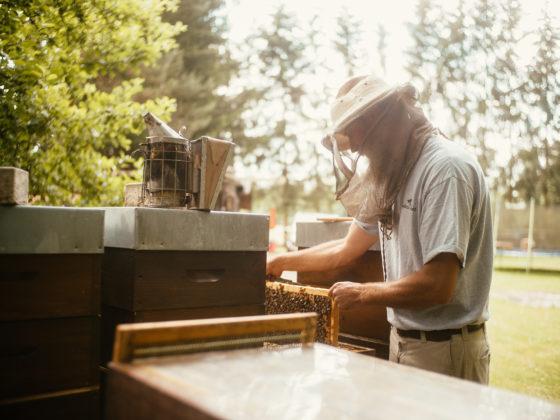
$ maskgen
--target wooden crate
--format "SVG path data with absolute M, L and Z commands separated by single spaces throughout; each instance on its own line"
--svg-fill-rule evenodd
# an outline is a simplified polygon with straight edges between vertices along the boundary
M 8 401 L 0 402 L 0 417 L 4 419 L 17 420 L 96 420 L 100 418 L 100 401 L 99 388 L 95 386 L 45 394 L 37 395 Z
M 0 386 L 0 413 L 5 413 L 6 418 L 96 418 L 99 390 L 100 295 L 103 242 L 104 210 L 90 209 L 31 206 L 0 207 L 0 357 L 2 361 L 2 382 Z
M 0 254 L 0 321 L 53 318 L 97 315 L 100 311 L 100 291 L 102 254 L 16 254 L 12 255 Z
M 337 346 L 338 341 L 339 325 L 339 311 L 338 307 L 328 295 L 328 290 L 326 289 L 274 281 L 267 281 L 266 286 L 265 313 L 272 314 L 302 312 L 314 312 L 318 313 L 318 324 L 316 337 L 316 341 Z
M 264 307 L 266 251 L 183 251 L 169 250 L 163 251 L 141 250 L 107 247 L 103 259 L 102 282 L 103 319 L 102 324 L 102 365 L 109 361 L 114 340 L 115 328 L 118 324 L 252 315 L 264 314 Z
M 230 350 L 235 352 L 242 348 L 265 348 L 266 341 L 277 340 L 309 346 L 314 339 L 317 322 L 317 314 L 284 314 L 278 315 L 243 317 L 167 322 L 120 325 L 117 330 L 113 361 L 109 365 L 106 393 L 106 418 L 115 419 L 133 418 L 137 420 L 158 418 L 167 419 L 219 419 L 212 412 L 192 399 L 177 401 L 174 396 L 166 391 L 155 393 L 150 384 L 137 377 L 128 367 L 128 362 L 135 361 L 154 360 L 162 356 L 171 358 L 174 353 L 180 357 L 200 351 L 204 352 Z M 122 374 L 122 369 L 132 375 Z M 274 351 L 275 347 L 266 351 Z M 220 374 L 214 379 L 219 380 Z
M 120 326 L 114 361 L 109 364 L 106 417 L 112 420 L 129 419 L 141 420 L 162 419 L 262 419 L 311 418 L 331 419 L 350 418 L 412 418 L 426 420 L 455 418 L 489 420 L 497 419 L 524 420 L 529 418 L 556 419 L 560 414 L 560 405 L 455 378 L 356 354 L 332 346 L 311 342 L 313 325 L 303 314 L 292 314 L 300 318 L 298 328 L 306 338 L 305 343 L 297 348 L 283 346 L 275 348 L 258 347 L 209 351 L 205 348 L 183 352 L 181 346 L 198 339 L 213 339 L 227 343 L 230 336 L 261 334 L 273 330 L 279 333 L 295 327 L 284 318 L 278 323 L 272 316 L 258 317 L 248 323 L 242 319 L 191 321 Z M 167 349 L 178 352 L 173 356 Z
M 243 305 L 256 305 L 264 303 L 264 276 L 266 261 L 266 252 L 252 251 L 148 251 L 107 247 L 103 258 L 102 287 L 102 300 L 103 304 L 134 311 L 144 311 Z
M 89 317 L 74 317 L 53 319 L 18 321 L 0 323 L 0 355 L 2 359 L 2 381 L 0 381 L 0 395 L 2 400 L 7 399 L 98 385 L 99 381 L 98 371 L 99 357 L 99 319 L 96 315 Z

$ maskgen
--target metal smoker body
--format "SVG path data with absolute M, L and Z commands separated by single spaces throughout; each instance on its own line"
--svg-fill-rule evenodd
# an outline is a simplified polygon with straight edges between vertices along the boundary
M 142 206 L 159 208 L 178 207 L 186 207 L 190 209 L 210 210 L 214 208 L 217 197 L 220 191 L 223 178 L 232 156 L 234 143 L 205 136 L 192 141 L 182 137 L 148 136 L 144 145 L 144 158 L 142 192 Z

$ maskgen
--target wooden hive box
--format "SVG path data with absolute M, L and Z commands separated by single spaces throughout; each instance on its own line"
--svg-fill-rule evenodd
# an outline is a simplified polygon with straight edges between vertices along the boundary
M 255 315 L 264 314 L 266 254 L 268 245 L 268 216 L 255 214 L 190 210 L 143 208 L 106 208 L 105 243 L 102 278 L 102 363 L 110 359 L 116 324 L 125 323 Z
M 128 419 L 142 420 L 213 419 L 249 420 L 254 419 L 293 419 L 310 418 L 326 420 L 379 418 L 388 419 L 412 418 L 422 420 L 445 420 L 450 418 L 464 420 L 525 420 L 530 418 L 557 419 L 560 415 L 560 405 L 463 380 L 385 361 L 377 358 L 366 357 L 328 345 L 311 342 L 313 325 L 307 313 L 285 316 L 272 316 L 173 322 L 120 326 L 113 362 L 109 366 L 106 418 L 113 420 Z M 302 344 L 298 346 L 235 348 L 220 349 L 220 345 L 228 345 L 230 337 L 278 335 L 287 329 L 300 331 Z M 191 344 L 202 338 L 215 340 L 216 348 L 201 347 L 198 352 Z
M 101 267 L 103 247 L 104 210 L 31 206 L 0 207 L 0 319 L 0 352 L 3 362 L 0 389 L 0 414 L 6 418 L 96 418 L 100 410 L 90 408 L 97 407 L 99 396 L 99 344 Z

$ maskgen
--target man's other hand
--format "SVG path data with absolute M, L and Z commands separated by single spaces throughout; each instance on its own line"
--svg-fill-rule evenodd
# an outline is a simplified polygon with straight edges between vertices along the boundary
M 362 293 L 364 288 L 364 285 L 360 283 L 350 282 L 338 282 L 333 285 L 329 290 L 329 296 L 333 298 L 335 302 L 339 307 L 341 309 L 347 309 L 355 306 L 361 304 Z

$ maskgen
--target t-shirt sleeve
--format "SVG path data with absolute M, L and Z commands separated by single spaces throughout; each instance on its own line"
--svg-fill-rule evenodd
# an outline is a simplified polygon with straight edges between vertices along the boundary
M 378 224 L 373 224 L 360 221 L 358 219 L 354 219 L 354 223 L 363 230 L 372 235 L 376 236 L 380 235 L 379 234 Z
M 473 204 L 473 190 L 466 182 L 454 177 L 449 177 L 429 190 L 424 199 L 421 211 L 419 237 L 422 249 L 423 263 L 427 263 L 440 253 L 455 253 L 464 268 L 470 233 L 470 223 Z

